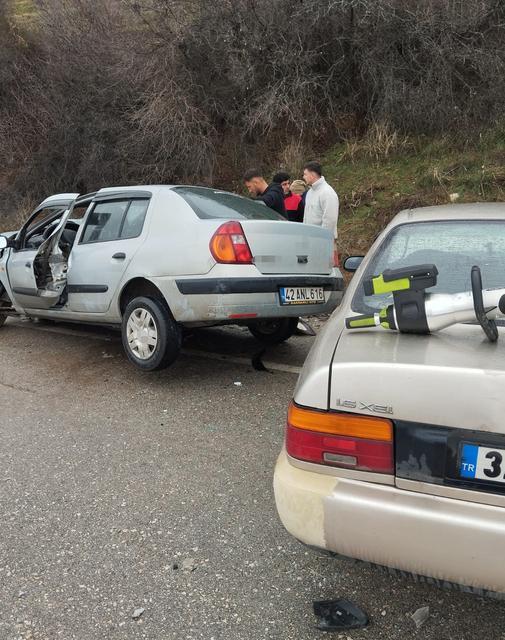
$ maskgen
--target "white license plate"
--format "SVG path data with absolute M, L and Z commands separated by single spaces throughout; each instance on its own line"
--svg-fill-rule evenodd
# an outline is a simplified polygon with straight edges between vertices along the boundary
M 490 482 L 505 483 L 505 449 L 500 449 L 470 444 L 463 444 L 462 447 L 460 465 L 459 471 L 462 478 L 469 479 L 484 480 Z
M 323 287 L 280 287 L 280 297 L 282 305 L 320 304 L 325 302 L 324 290 Z

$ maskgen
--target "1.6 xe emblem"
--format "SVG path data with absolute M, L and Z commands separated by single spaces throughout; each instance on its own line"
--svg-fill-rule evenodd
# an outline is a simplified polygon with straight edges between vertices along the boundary
M 336 402 L 337 406 L 349 409 L 355 409 L 368 411 L 376 413 L 382 414 L 393 415 L 393 407 L 384 405 L 380 405 L 373 403 L 367 403 L 360 401 L 341 400 L 339 397 Z

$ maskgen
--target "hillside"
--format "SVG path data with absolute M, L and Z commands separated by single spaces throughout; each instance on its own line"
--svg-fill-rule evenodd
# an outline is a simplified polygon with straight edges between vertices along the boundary
M 243 171 L 255 165 L 269 173 L 284 168 L 297 178 L 306 159 L 320 158 L 341 199 L 339 244 L 341 253 L 363 252 L 391 216 L 402 208 L 453 201 L 505 200 L 505 131 L 502 118 L 505 102 L 504 63 L 505 5 L 492 0 L 435 3 L 431 0 L 379 0 L 372 2 L 320 0 L 234 0 L 215 4 L 204 0 L 0 0 L 0 229 L 17 227 L 32 205 L 49 194 L 68 190 L 86 192 L 111 184 L 168 183 L 206 184 L 240 191 Z
M 345 255 L 365 252 L 375 237 L 395 213 L 405 208 L 453 202 L 505 201 L 505 130 L 497 128 L 465 141 L 457 140 L 452 137 L 435 137 L 401 138 L 376 129 L 369 136 L 337 145 L 326 153 L 323 159 L 326 176 L 339 193 L 341 204 L 339 227 L 339 250 Z
M 373 127 L 366 136 L 338 144 L 320 155 L 326 176 L 340 196 L 339 251 L 344 255 L 365 252 L 375 237 L 397 212 L 405 208 L 453 202 L 505 201 L 505 130 L 496 128 L 464 141 L 456 141 L 450 137 L 401 137 L 380 127 Z M 23 219 L 34 202 L 25 199 L 20 209 L 0 219 L 0 229 L 14 228 Z M 218 185 L 218 186 L 239 189 L 239 183 Z M 311 157 L 311 152 L 307 151 L 306 157 Z

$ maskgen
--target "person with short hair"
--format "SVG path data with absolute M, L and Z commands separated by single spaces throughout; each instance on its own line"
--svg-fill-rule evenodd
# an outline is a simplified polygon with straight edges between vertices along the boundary
M 286 211 L 284 203 L 284 193 L 280 184 L 273 182 L 269 185 L 265 180 L 261 172 L 256 169 L 250 169 L 243 176 L 244 183 L 250 194 L 254 199 L 264 202 L 264 204 L 286 218 Z
M 301 196 L 291 192 L 290 175 L 286 172 L 282 171 L 277 173 L 273 177 L 273 182 L 278 184 L 282 187 L 284 195 L 284 201 L 287 217 L 289 221 L 298 222 L 303 222 L 303 213 L 300 215 L 299 207 L 301 202 Z
M 303 175 L 305 182 L 311 187 L 307 194 L 305 204 L 304 223 L 317 225 L 327 229 L 337 238 L 337 228 L 339 208 L 339 199 L 337 194 L 333 188 L 327 183 L 322 173 L 322 168 L 320 162 L 312 161 L 305 164 Z

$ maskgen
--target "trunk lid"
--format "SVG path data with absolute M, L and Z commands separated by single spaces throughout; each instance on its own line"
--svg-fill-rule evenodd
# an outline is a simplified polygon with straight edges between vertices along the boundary
M 360 333 L 343 330 L 331 367 L 330 407 L 335 410 L 387 417 L 393 420 L 395 432 L 395 483 L 402 489 L 505 505 L 505 457 L 499 477 L 491 479 L 470 476 L 462 470 L 466 455 L 477 455 L 480 447 L 485 447 L 484 453 L 505 450 L 505 422 L 503 418 L 505 379 L 505 329 L 499 328 L 501 339 L 494 343 L 488 342 L 479 325 L 456 325 L 436 334 L 424 336 L 401 334 L 378 329 Z M 492 455 L 487 465 L 491 470 L 496 461 Z
M 332 272 L 333 264 L 333 239 L 329 231 L 316 226 L 283 221 L 261 220 L 239 220 L 243 229 L 253 256 L 254 263 L 260 272 L 264 274 L 301 274 L 328 275 Z
M 330 405 L 332 409 L 342 410 L 342 402 L 346 400 L 357 401 L 366 406 L 357 405 L 355 409 L 358 413 L 378 414 L 383 413 L 391 418 L 468 429 L 505 433 L 503 414 L 505 381 L 505 329 L 499 328 L 501 338 L 495 343 L 488 342 L 479 326 L 460 324 L 431 335 L 421 336 L 390 332 L 380 329 L 364 332 L 343 331 L 333 360 Z

